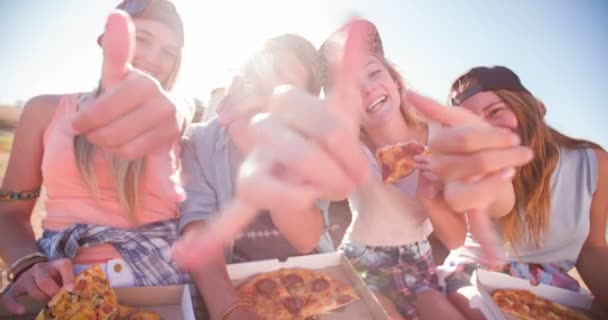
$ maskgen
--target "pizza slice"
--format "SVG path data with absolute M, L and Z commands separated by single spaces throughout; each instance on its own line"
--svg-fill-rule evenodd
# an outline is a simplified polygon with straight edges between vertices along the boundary
M 576 320 L 589 320 L 586 316 L 569 308 L 539 296 L 527 290 L 520 290 L 503 289 L 492 292 L 492 298 L 499 308 L 507 314 L 525 320 L 547 320 L 551 319 Z
M 253 308 L 261 319 L 291 320 L 304 319 L 314 319 L 318 316 L 343 307 L 358 299 L 353 288 L 323 273 L 301 268 L 283 269 L 258 275 L 250 279 L 237 289 L 241 298 L 252 303 Z
M 382 178 L 385 183 L 392 183 L 410 175 L 414 170 L 415 163 L 413 159 L 414 155 L 422 154 L 426 155 L 430 154 L 429 148 L 415 141 L 411 141 L 406 143 L 400 143 L 379 148 L 376 152 L 376 156 L 379 162 L 381 168 Z
M 305 314 L 309 313 L 304 310 L 308 308 L 308 305 L 312 292 L 309 284 L 313 282 L 316 277 L 316 273 L 308 269 L 300 268 L 293 268 L 289 269 L 281 269 L 278 271 L 280 275 L 283 284 L 292 296 L 288 299 L 284 300 L 284 303 L 287 304 L 286 308 L 293 311 L 298 310 L 298 313 L 301 317 L 301 313 Z
M 70 292 L 63 288 L 51 299 L 47 305 L 38 315 L 36 320 L 59 320 L 82 319 L 111 320 L 115 318 L 118 312 L 118 305 L 116 296 L 111 288 L 107 279 L 104 273 L 99 266 L 93 266 L 77 276 L 75 280 L 75 289 Z
M 282 283 L 292 295 L 304 297 L 306 300 L 311 293 L 307 284 L 311 283 L 315 278 L 317 276 L 316 273 L 308 269 L 300 268 L 293 268 L 291 269 L 280 269 L 279 272 Z
M 252 278 L 245 283 L 238 289 L 239 295 L 243 300 L 251 303 L 253 309 L 261 320 L 267 320 L 276 319 L 279 320 L 289 320 L 294 318 L 299 312 L 304 302 L 291 296 L 288 290 L 282 283 L 279 273 L 275 272 L 270 272 L 258 275 Z
M 307 288 L 310 292 L 310 294 L 306 305 L 299 314 L 304 318 L 312 317 L 333 311 L 342 308 L 351 303 L 359 299 L 352 286 L 345 284 L 340 281 L 320 272 L 314 272 L 314 277 L 307 284 Z
M 124 305 L 119 305 L 119 312 L 116 320 L 162 320 L 162 317 L 158 313 L 150 311 L 143 310 L 135 307 Z

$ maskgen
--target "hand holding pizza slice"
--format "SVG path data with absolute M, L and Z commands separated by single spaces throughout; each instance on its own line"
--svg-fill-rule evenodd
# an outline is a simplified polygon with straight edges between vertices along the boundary
M 36 320 L 65 320 L 84 319 L 99 320 L 163 320 L 157 313 L 118 304 L 118 300 L 109 282 L 100 266 L 96 265 L 80 273 L 75 280 L 75 287 L 73 291 L 69 291 L 63 288 L 54 296 L 43 310 L 37 315 Z
M 407 143 L 400 143 L 379 148 L 376 152 L 376 156 L 380 164 L 381 168 L 382 178 L 385 183 L 392 183 L 408 176 L 414 171 L 415 165 L 414 156 L 419 155 L 429 155 L 430 151 L 426 146 L 422 145 L 415 141 L 411 141 Z
M 75 280 L 75 289 L 71 292 L 63 288 L 52 298 L 48 304 L 37 316 L 35 320 L 56 320 L 85 319 L 114 320 L 118 312 L 118 305 L 117 298 L 109 283 L 104 273 L 99 266 L 94 266 L 86 270 L 77 276 Z

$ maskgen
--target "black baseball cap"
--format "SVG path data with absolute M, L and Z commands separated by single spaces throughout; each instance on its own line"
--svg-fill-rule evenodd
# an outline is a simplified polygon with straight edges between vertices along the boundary
M 458 78 L 452 85 L 450 95 L 451 105 L 458 105 L 470 97 L 480 92 L 489 91 L 504 90 L 524 92 L 531 94 L 529 90 L 525 88 L 520 79 L 511 69 L 503 66 L 494 66 L 492 67 L 477 67 L 472 69 Z

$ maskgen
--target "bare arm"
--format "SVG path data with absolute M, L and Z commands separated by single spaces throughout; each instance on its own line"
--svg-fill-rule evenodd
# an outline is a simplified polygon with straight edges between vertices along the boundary
M 309 253 L 316 247 L 323 232 L 323 219 L 321 210 L 315 206 L 306 211 L 300 212 L 291 212 L 271 213 L 272 219 L 277 228 L 286 239 L 301 253 Z
M 425 209 L 434 229 L 434 233 L 439 240 L 450 250 L 455 249 L 463 245 L 465 240 L 467 229 L 466 221 L 463 213 L 456 212 L 449 208 L 443 199 L 438 197 L 434 198 L 430 198 L 422 196 L 417 197 Z
M 43 134 L 52 117 L 56 106 L 59 100 L 59 96 L 38 96 L 28 101 L 24 107 L 18 126 L 15 132 L 13 146 L 5 176 L 2 185 L 3 190 L 20 190 L 25 191 L 34 190 L 40 187 L 42 183 L 42 174 L 41 170 L 43 151 Z M 38 250 L 30 220 L 36 199 L 22 201 L 0 201 L 0 255 L 6 263 L 10 263 L 30 253 L 37 252 Z
M 576 266 L 581 276 L 589 288 L 596 298 L 600 305 L 608 306 L 608 279 L 603 272 L 597 272 L 608 268 L 608 246 L 606 242 L 606 227 L 608 220 L 608 153 L 601 150 L 596 150 L 596 154 L 598 165 L 598 185 L 592 201 L 590 216 L 590 233 L 580 253 Z
M 180 206 L 180 225 L 185 238 L 205 231 L 207 222 L 219 211 L 219 203 L 216 192 L 204 171 L 198 155 L 202 154 L 198 148 L 203 148 L 212 136 L 194 128 L 187 139 L 183 142 L 181 151 L 182 179 L 187 196 L 186 200 Z M 228 275 L 225 258 L 223 254 L 208 260 L 205 265 L 189 270 L 192 278 L 206 305 L 212 320 L 219 319 L 222 313 L 235 303 L 239 298 Z M 253 319 L 247 310 L 239 309 L 230 314 L 230 319 Z M 204 252 L 198 253 L 204 255 Z
M 211 319 L 218 319 L 222 312 L 239 300 L 239 298 L 228 275 L 225 258 L 223 254 L 212 260 L 202 268 L 195 270 L 190 273 L 195 284 L 203 298 L 207 307 Z M 206 221 L 197 221 L 189 224 L 184 230 L 185 234 L 192 232 L 199 232 L 205 227 Z

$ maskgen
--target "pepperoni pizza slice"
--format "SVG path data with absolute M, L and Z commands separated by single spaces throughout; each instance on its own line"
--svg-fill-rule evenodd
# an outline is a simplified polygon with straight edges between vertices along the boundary
M 251 302 L 253 308 L 261 319 L 289 319 L 293 320 L 300 319 L 312 319 L 316 316 L 341 308 L 358 299 L 353 288 L 322 273 L 302 268 L 284 269 L 255 276 L 239 288 L 240 296 L 245 300 Z
M 292 319 L 298 313 L 304 302 L 293 298 L 285 286 L 283 285 L 279 274 L 275 272 L 271 272 L 258 275 L 249 280 L 243 285 L 238 290 L 240 297 L 245 301 L 251 303 L 254 310 L 261 320 L 269 320 L 273 319 L 282 320 Z
M 414 156 L 420 154 L 426 155 L 430 154 L 429 148 L 415 141 L 411 141 L 406 143 L 400 143 L 379 148 L 376 152 L 376 156 L 379 162 L 381 168 L 382 178 L 385 183 L 392 183 L 410 175 L 414 170 L 415 163 L 413 159 Z
M 104 273 L 99 266 L 94 266 L 86 270 L 77 276 L 75 280 L 75 289 L 70 292 L 63 288 L 52 298 L 48 304 L 38 315 L 36 320 L 57 320 L 80 319 L 89 319 L 110 320 L 114 319 L 118 313 L 118 305 L 117 298 L 109 283 Z
M 554 319 L 573 320 L 585 320 L 589 318 L 571 309 L 536 295 L 528 290 L 516 290 L 503 289 L 492 292 L 492 298 L 499 308 L 509 315 L 525 320 L 550 320 Z

